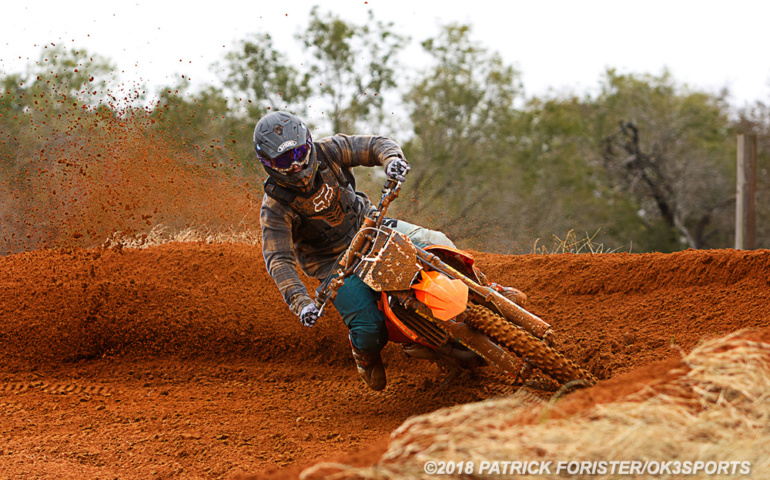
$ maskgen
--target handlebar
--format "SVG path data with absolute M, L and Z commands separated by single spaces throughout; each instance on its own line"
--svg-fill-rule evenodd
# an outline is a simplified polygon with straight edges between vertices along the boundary
M 377 221 L 375 227 L 379 229 L 385 217 L 385 214 L 391 202 L 397 198 L 400 194 L 401 182 L 393 179 L 389 178 L 384 185 L 382 191 L 382 195 L 377 209 L 372 212 L 377 212 Z

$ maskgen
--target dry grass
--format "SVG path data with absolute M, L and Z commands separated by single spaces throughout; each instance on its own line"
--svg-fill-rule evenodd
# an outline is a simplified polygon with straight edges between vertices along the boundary
M 483 461 L 553 461 L 552 474 L 536 475 L 535 478 L 566 478 L 555 474 L 556 464 L 561 461 L 751 462 L 751 475 L 727 475 L 744 478 L 770 478 L 770 373 L 770 344 L 754 342 L 733 335 L 705 343 L 683 358 L 690 370 L 675 380 L 657 383 L 620 402 L 596 406 L 570 418 L 549 420 L 549 414 L 560 405 L 543 403 L 526 394 L 444 409 L 408 420 L 393 433 L 389 449 L 374 467 L 357 468 L 336 464 L 320 464 L 304 471 L 302 479 L 381 479 L 436 478 L 423 473 L 426 461 L 473 461 L 478 466 Z M 681 478 L 673 474 L 631 476 L 605 475 L 570 475 L 569 478 Z M 462 476 L 455 474 L 440 478 L 484 478 L 488 476 Z M 702 471 L 686 478 L 714 478 Z M 533 424 L 522 426 L 521 421 L 528 418 L 537 420 Z M 492 475 L 491 478 L 514 478 L 516 475 Z
M 222 243 L 243 243 L 256 245 L 261 243 L 261 231 L 242 228 L 235 228 L 231 227 L 215 229 L 211 229 L 205 226 L 180 230 L 173 230 L 163 225 L 157 225 L 147 233 L 140 233 L 129 235 L 122 232 L 116 232 L 103 243 L 104 248 L 136 248 L 141 249 L 173 242 L 189 242 L 213 244 Z
M 554 234 L 552 236 L 552 244 L 550 248 L 544 245 L 538 245 L 541 239 L 537 239 L 533 247 L 533 253 L 546 255 L 551 254 L 571 253 L 575 254 L 586 253 L 596 254 L 603 253 L 616 253 L 620 249 L 606 249 L 603 244 L 595 242 L 595 238 L 601 230 L 597 230 L 593 235 L 585 234 L 585 238 L 579 238 L 573 229 L 568 232 L 564 239 Z

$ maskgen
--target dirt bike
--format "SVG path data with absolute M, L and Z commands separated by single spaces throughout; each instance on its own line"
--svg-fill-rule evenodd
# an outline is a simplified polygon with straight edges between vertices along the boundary
M 321 312 L 349 276 L 356 275 L 376 292 L 381 292 L 380 308 L 385 314 L 390 341 L 404 343 L 406 353 L 419 358 L 438 359 L 446 365 L 462 368 L 471 368 L 485 364 L 493 365 L 517 381 L 526 379 L 536 368 L 561 383 L 582 379 L 590 385 L 596 382 L 595 377 L 553 349 L 554 334 L 549 324 L 507 298 L 491 286 L 466 252 L 445 246 L 418 247 L 405 235 L 383 224 L 388 207 L 399 195 L 401 182 L 389 179 L 384 186 L 379 204 L 368 213 L 360 229 L 338 263 L 338 269 L 320 285 L 316 292 L 316 303 Z

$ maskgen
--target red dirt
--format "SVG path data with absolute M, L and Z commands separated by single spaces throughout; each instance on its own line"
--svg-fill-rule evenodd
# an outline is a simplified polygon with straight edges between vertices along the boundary
M 273 478 L 296 476 L 304 465 L 358 453 L 357 463 L 373 462 L 386 447 L 389 433 L 408 417 L 440 408 L 513 392 L 517 386 L 486 368 L 445 386 L 435 366 L 407 359 L 395 344 L 385 349 L 390 384 L 383 393 L 370 392 L 357 377 L 349 354 L 344 327 L 335 311 L 323 318 L 315 329 L 303 328 L 287 308 L 266 273 L 259 245 L 174 243 L 141 250 L 90 249 L 42 250 L 0 257 L 0 469 L 7 479 L 35 475 L 47 478 L 226 478 L 274 471 Z M 476 253 L 479 264 L 492 280 L 520 288 L 529 295 L 529 310 L 551 322 L 561 335 L 563 351 L 602 379 L 598 386 L 566 396 L 560 403 L 566 413 L 617 399 L 662 376 L 678 365 L 677 359 L 703 339 L 746 328 L 761 329 L 770 326 L 770 251 L 712 250 L 670 254 L 538 255 L 508 256 Z M 552 384 L 536 379 L 529 386 L 545 395 L 553 393 Z

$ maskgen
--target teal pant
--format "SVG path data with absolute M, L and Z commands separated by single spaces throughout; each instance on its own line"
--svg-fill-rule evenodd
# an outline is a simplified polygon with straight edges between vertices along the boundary
M 349 330 L 351 343 L 358 350 L 370 355 L 379 353 L 388 341 L 388 335 L 384 313 L 377 307 L 377 303 L 381 297 L 381 293 L 374 291 L 357 276 L 353 275 L 345 280 L 344 285 L 338 290 L 336 298 L 332 302 Z M 429 245 L 442 245 L 454 247 L 453 243 L 441 232 L 429 230 L 403 221 L 386 220 L 388 226 L 406 235 L 418 246 L 422 248 Z
M 350 339 L 353 347 L 369 355 L 379 353 L 388 341 L 388 334 L 386 326 L 384 313 L 378 309 L 377 302 L 381 295 L 369 288 L 358 276 L 354 275 L 346 279 L 343 286 L 338 290 L 336 298 L 333 300 L 333 304 L 341 316 L 343 321 L 350 331 Z

